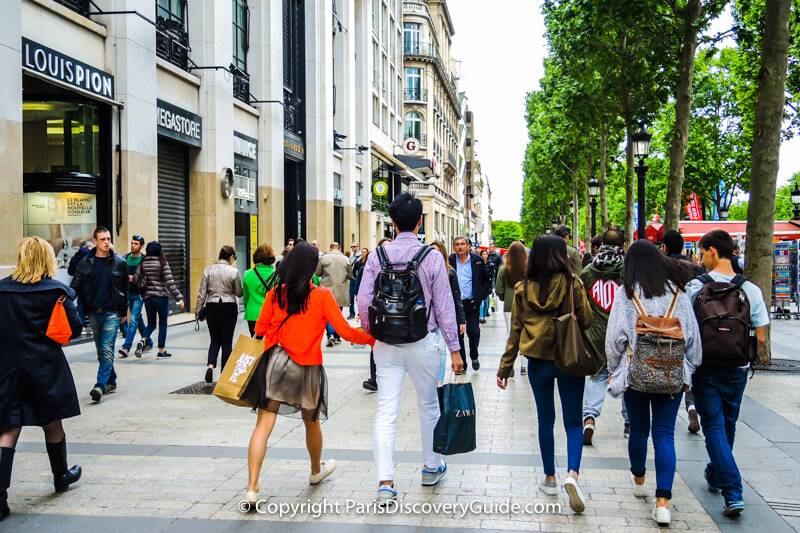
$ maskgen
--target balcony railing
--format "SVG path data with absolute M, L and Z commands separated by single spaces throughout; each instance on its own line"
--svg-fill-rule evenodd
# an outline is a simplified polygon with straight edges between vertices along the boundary
M 444 82 L 454 106 L 458 109 L 459 102 L 455 79 L 443 62 L 436 46 L 430 43 L 415 41 L 404 41 L 404 54 L 407 58 L 408 56 L 416 57 L 422 60 L 428 60 L 433 62 L 439 72 L 440 76 Z
M 248 104 L 250 100 L 249 79 L 239 76 L 233 76 L 233 96 L 238 99 Z
M 55 2 L 62 5 L 67 8 L 76 12 L 86 17 L 90 11 L 91 4 L 89 0 L 55 0 Z
M 404 89 L 403 92 L 404 102 L 427 102 L 428 97 L 427 90 L 420 88 L 413 88 L 411 89 Z
M 455 155 L 452 153 L 448 153 L 448 158 L 447 160 L 453 169 L 457 169 L 457 161 Z
M 156 36 L 156 52 L 159 57 L 183 69 L 187 69 L 190 49 L 189 44 L 188 33 L 181 24 L 174 21 L 169 21 L 159 17 L 157 21 Z

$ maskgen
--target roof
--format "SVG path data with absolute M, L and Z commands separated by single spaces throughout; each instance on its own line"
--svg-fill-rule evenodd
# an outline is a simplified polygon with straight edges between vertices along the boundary
M 705 233 L 715 229 L 721 229 L 726 231 L 736 239 L 741 239 L 747 234 L 747 221 L 690 221 L 682 220 L 680 223 L 680 232 L 686 241 L 699 241 Z M 792 221 L 775 221 L 774 230 L 774 236 L 781 240 L 785 240 L 800 239 L 800 223 Z

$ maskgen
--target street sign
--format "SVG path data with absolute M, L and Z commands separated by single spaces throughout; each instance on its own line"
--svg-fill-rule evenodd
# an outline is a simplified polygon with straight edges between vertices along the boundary
M 407 137 L 403 142 L 402 147 L 405 153 L 409 155 L 415 155 L 419 150 L 419 140 L 415 138 L 411 137 Z

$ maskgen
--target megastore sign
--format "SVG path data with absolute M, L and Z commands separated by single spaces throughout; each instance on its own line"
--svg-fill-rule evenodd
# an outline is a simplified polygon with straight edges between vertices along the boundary
M 158 135 L 164 136 L 191 146 L 198 147 L 202 147 L 202 117 L 159 99 L 157 101 L 157 129 Z

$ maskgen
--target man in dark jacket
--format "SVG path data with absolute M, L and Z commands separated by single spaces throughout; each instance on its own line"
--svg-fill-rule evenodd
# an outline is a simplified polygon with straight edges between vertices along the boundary
M 95 229 L 93 235 L 96 247 L 86 257 L 79 262 L 71 286 L 78 294 L 88 315 L 93 334 L 98 355 L 99 366 L 96 384 L 90 392 L 93 402 L 99 402 L 103 395 L 112 392 L 117 386 L 114 368 L 114 344 L 121 322 L 126 322 L 127 312 L 127 296 L 129 280 L 126 261 L 113 252 L 110 231 L 102 226 Z
M 687 256 L 683 255 L 684 247 L 684 239 L 678 231 L 674 230 L 670 230 L 664 233 L 662 244 L 662 249 L 665 255 L 669 257 L 686 263 L 695 277 L 702 275 L 706 272 L 701 266 L 692 262 Z M 696 411 L 693 392 L 690 390 L 684 394 L 685 407 L 687 411 L 688 422 L 688 431 L 692 433 L 698 433 L 700 429 L 700 422 Z
M 610 229 L 603 234 L 602 243 L 598 252 L 583 270 L 580 276 L 585 288 L 589 304 L 592 310 L 593 318 L 591 325 L 586 332 L 588 338 L 605 359 L 604 348 L 608 319 L 617 289 L 622 284 L 621 275 L 624 260 L 623 249 L 625 242 L 624 233 L 615 229 Z M 604 402 L 608 385 L 608 371 L 605 366 L 597 375 L 587 377 L 584 393 L 583 420 L 584 420 L 583 437 L 584 445 L 591 445 L 597 419 L 600 415 Z M 622 413 L 625 423 L 624 436 L 627 436 L 629 425 L 624 400 L 622 406 Z
M 469 338 L 469 354 L 472 361 L 472 368 L 477 371 L 480 367 L 478 350 L 480 339 L 480 328 L 479 315 L 481 302 L 489 295 L 492 288 L 491 279 L 486 264 L 479 255 L 470 252 L 470 243 L 466 237 L 458 236 L 453 240 L 453 248 L 456 253 L 451 254 L 449 260 L 451 265 L 456 271 L 466 319 L 466 333 Z M 464 333 L 459 335 L 461 357 L 466 369 L 466 354 L 464 338 Z

